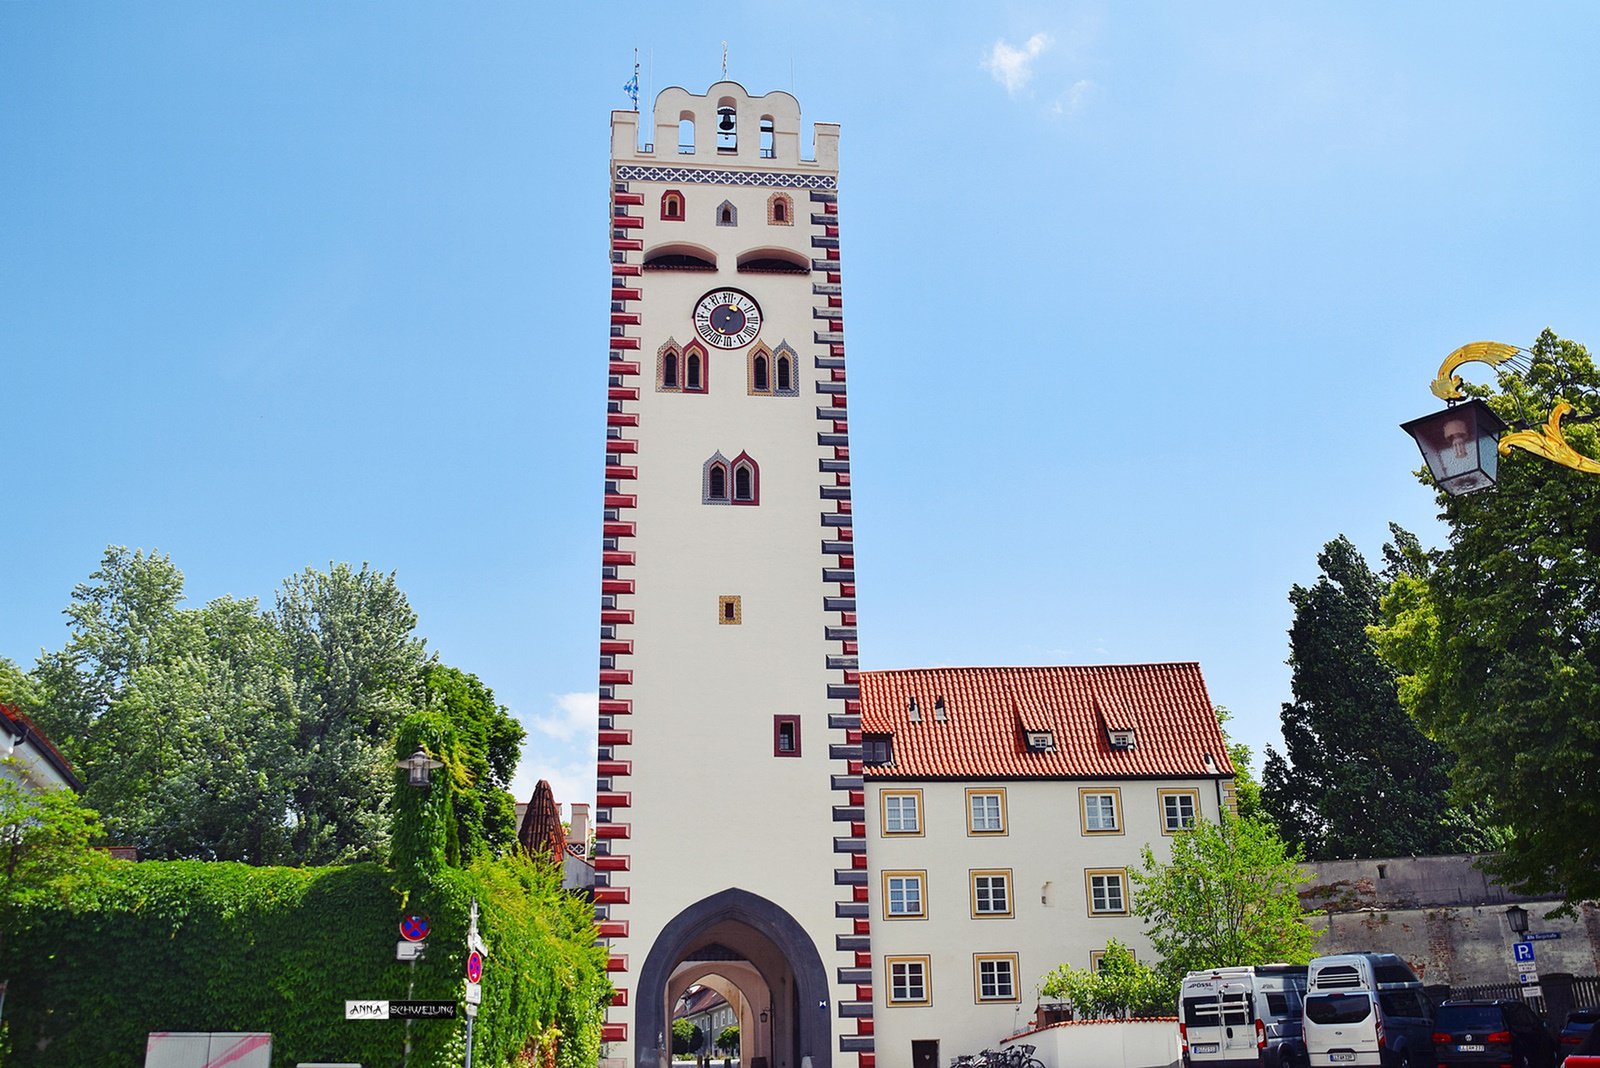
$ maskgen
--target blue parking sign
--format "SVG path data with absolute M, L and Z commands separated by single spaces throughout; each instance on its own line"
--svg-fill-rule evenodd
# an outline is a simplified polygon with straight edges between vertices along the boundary
M 1535 958 L 1534 945 L 1530 942 L 1518 942 L 1513 945 L 1514 957 L 1514 962 L 1534 962 Z

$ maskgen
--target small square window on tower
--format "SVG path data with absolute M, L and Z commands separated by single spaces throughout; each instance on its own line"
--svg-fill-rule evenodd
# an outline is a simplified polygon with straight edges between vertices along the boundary
M 718 621 L 720 625 L 737 625 L 742 622 L 741 599 L 739 595 L 719 596 Z
M 780 757 L 797 757 L 801 755 L 800 720 L 799 715 L 775 715 L 774 720 L 774 755 Z

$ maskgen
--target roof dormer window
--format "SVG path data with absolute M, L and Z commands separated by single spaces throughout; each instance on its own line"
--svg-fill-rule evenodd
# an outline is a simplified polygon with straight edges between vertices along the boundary
M 1136 748 L 1135 731 L 1131 730 L 1114 730 L 1108 731 L 1109 744 L 1111 749 L 1115 751 L 1124 750 L 1132 750 Z
M 1047 731 L 1027 731 L 1025 735 L 1025 745 L 1028 752 L 1042 753 L 1055 751 L 1056 747 L 1053 732 Z

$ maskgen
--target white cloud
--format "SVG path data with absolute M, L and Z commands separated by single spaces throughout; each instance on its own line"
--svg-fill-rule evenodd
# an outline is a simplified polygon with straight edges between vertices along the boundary
M 1058 97 L 1053 107 L 1054 113 L 1060 115 L 1074 115 L 1081 111 L 1088 100 L 1094 93 L 1096 89 L 1095 83 L 1086 79 L 1081 79 L 1072 85 L 1070 89 Z
M 547 715 L 526 717 L 523 722 L 531 729 L 511 789 L 518 803 L 527 802 L 540 778 L 550 783 L 554 797 L 565 813 L 572 802 L 594 804 L 596 770 L 595 763 L 598 747 L 598 692 L 551 694 L 551 706 Z
M 553 708 L 550 715 L 532 717 L 532 726 L 541 733 L 562 741 L 572 741 L 585 732 L 593 733 L 598 727 L 598 692 L 552 694 Z
M 1030 81 L 1033 75 L 1032 61 L 1053 44 L 1052 38 L 1043 32 L 1032 35 L 1020 48 L 1012 47 L 1003 40 L 997 41 L 982 63 L 982 68 L 989 71 L 996 81 L 1005 87 L 1009 94 L 1014 95 Z

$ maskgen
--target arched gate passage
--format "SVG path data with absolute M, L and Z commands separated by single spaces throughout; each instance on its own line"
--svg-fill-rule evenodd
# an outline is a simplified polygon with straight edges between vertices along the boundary
M 747 891 L 731 888 L 691 904 L 663 928 L 646 957 L 635 987 L 635 1065 L 642 1068 L 663 1063 L 664 1037 L 670 1033 L 668 991 L 675 971 L 699 949 L 713 945 L 727 947 L 755 967 L 771 993 L 771 1068 L 800 1068 L 805 1057 L 811 1068 L 830 1068 L 833 1041 L 826 971 L 811 938 L 794 918 L 775 903 Z

